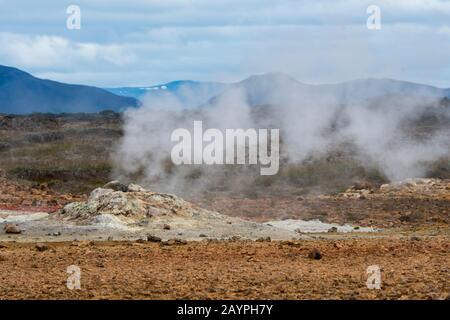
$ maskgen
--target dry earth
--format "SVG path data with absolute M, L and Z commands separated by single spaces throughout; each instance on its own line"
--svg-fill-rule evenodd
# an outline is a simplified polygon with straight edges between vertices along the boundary
M 335 241 L 327 240 L 272 242 L 237 241 L 233 242 L 193 242 L 183 245 L 167 245 L 133 242 L 124 243 L 96 242 L 52 243 L 46 251 L 38 251 L 33 244 L 8 243 L 0 248 L 0 298 L 5 299 L 228 299 L 449 299 L 450 289 L 449 274 L 450 268 L 449 241 L 448 234 L 433 237 L 403 238 L 392 236 L 382 239 L 350 239 Z M 367 277 L 366 270 L 369 265 L 377 265 L 381 267 L 382 285 L 380 290 L 366 288 Z M 69 290 L 66 285 L 68 275 L 66 271 L 69 264 L 81 267 L 81 290 Z M 323 254 L 320 260 L 311 259 L 307 256 L 314 247 Z

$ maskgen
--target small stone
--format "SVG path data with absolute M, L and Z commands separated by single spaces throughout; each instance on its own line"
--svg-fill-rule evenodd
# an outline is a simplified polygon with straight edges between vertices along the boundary
M 171 226 L 167 224 L 164 224 L 163 227 L 164 230 L 170 230 L 171 228 Z
M 343 247 L 340 243 L 335 242 L 333 245 L 335 248 L 340 249 Z
M 150 242 L 161 242 L 162 240 L 161 238 L 151 235 L 147 235 L 147 241 Z
M 170 239 L 166 241 L 161 243 L 163 245 L 169 246 L 174 245 L 186 245 L 187 243 L 187 241 L 186 240 L 178 239 Z
M 109 182 L 102 187 L 105 189 L 111 189 L 115 191 L 129 192 L 128 191 L 128 186 L 125 185 L 116 180 Z
M 136 184 L 129 184 L 127 188 L 127 191 L 130 192 L 145 192 L 148 191 L 144 188 Z
M 337 227 L 332 227 L 329 229 L 328 230 L 329 233 L 334 233 L 338 232 L 338 231 Z
M 271 238 L 269 236 L 267 237 L 261 237 L 256 240 L 256 242 L 271 242 Z
M 22 233 L 22 231 L 17 225 L 13 224 L 7 224 L 4 226 L 4 230 L 6 234 L 18 234 Z
M 308 258 L 316 260 L 320 260 L 322 258 L 322 254 L 321 253 L 318 249 L 315 248 L 311 250 L 308 254 Z
M 199 237 L 204 238 L 206 238 L 208 236 L 204 234 L 200 234 Z
M 83 240 L 79 242 L 79 246 L 83 247 L 90 246 L 95 246 L 95 242 L 91 240 Z
M 42 252 L 48 250 L 49 248 L 46 244 L 42 243 L 37 243 L 35 247 L 37 251 Z

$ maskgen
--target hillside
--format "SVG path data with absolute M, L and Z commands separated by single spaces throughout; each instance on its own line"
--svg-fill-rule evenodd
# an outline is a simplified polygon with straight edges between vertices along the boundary
M 0 65 L 0 113 L 9 114 L 29 114 L 34 112 L 47 113 L 67 113 L 84 112 L 93 113 L 107 110 L 120 111 L 128 107 L 138 106 L 138 102 L 134 98 L 118 96 L 105 90 L 95 87 L 80 85 L 66 84 L 54 81 L 41 79 L 35 77 L 30 74 L 15 68 Z

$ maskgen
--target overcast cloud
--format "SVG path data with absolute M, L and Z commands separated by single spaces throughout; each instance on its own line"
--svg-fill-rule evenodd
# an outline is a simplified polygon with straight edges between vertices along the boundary
M 386 77 L 419 82 L 450 88 L 450 0 L 393 0 L 387 1 L 341 0 L 292 1 L 288 0 L 162 0 L 158 1 L 146 0 L 110 1 L 102 0 L 76 1 L 0 1 L 0 64 L 16 66 L 41 77 L 68 82 L 105 86 L 149 85 L 182 79 L 229 81 L 239 80 L 251 74 L 278 71 L 289 73 L 300 81 L 311 83 L 334 82 L 366 77 Z M 82 30 L 66 30 L 66 7 L 71 4 L 80 5 L 82 12 Z M 378 31 L 366 29 L 367 7 L 370 3 L 381 7 L 382 29 Z

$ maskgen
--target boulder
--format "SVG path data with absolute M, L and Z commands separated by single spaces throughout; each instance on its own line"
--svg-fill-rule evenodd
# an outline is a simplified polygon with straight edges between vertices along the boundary
M 5 233 L 10 234 L 18 234 L 22 233 L 22 231 L 17 225 L 13 224 L 6 224 L 4 227 L 4 229 Z

